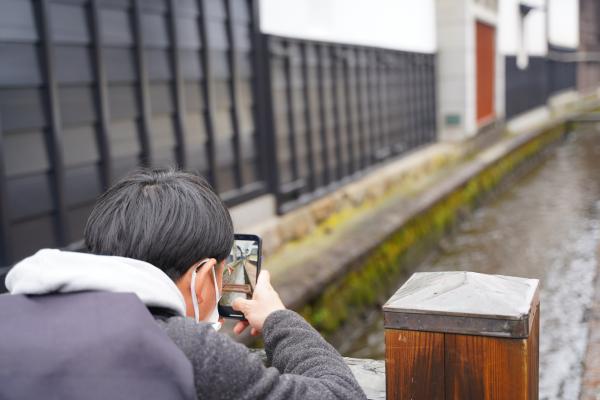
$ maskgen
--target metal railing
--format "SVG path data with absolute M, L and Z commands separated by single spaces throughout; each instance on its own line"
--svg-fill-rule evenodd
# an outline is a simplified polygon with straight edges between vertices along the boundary
M 270 178 L 272 190 L 277 197 L 280 213 L 294 208 L 360 175 L 374 166 L 436 139 L 435 55 L 342 44 L 327 43 L 270 36 L 265 36 L 265 45 L 270 61 L 267 74 L 270 87 L 266 89 L 272 108 L 268 129 L 275 168 L 271 168 Z
M 286 39 L 260 34 L 257 0 L 25 0 L 0 3 L 0 137 L 0 265 L 7 265 L 41 247 L 63 247 L 81 238 L 83 227 L 96 197 L 131 169 L 140 166 L 177 166 L 205 175 L 230 206 L 268 192 L 276 195 L 279 212 L 284 212 L 337 187 L 381 163 L 435 139 L 435 56 L 376 48 Z
M 258 152 L 261 147 L 257 117 L 265 103 L 257 100 L 258 34 L 257 0 L 126 0 L 108 1 L 25 0 L 0 3 L 0 118 L 0 266 L 44 246 L 61 247 L 80 238 L 83 225 L 97 195 L 137 165 L 154 166 L 174 165 L 204 174 L 230 206 L 267 191 L 263 161 Z

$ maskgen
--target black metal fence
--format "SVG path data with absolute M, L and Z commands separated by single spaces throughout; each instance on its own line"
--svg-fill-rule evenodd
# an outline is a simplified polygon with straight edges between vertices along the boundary
M 177 165 L 206 175 L 228 203 L 233 204 L 266 191 L 258 149 L 260 140 L 256 123 L 259 107 L 254 86 L 257 81 L 257 3 L 250 0 L 1 0 L 0 8 L 0 265 L 11 262 L 41 247 L 62 246 L 80 238 L 87 215 L 97 195 L 129 170 L 139 165 Z
M 279 213 L 335 188 L 382 162 L 435 139 L 435 56 L 367 47 L 311 42 L 266 36 L 259 33 L 257 0 L 0 0 L 0 206 L 0 266 L 10 263 L 42 247 L 61 247 L 80 239 L 85 221 L 96 197 L 135 166 L 178 166 L 205 175 L 230 206 L 267 192 L 276 195 Z
M 271 130 L 276 168 L 272 168 L 271 181 L 281 211 L 286 211 L 322 194 L 359 175 L 375 165 L 436 139 L 435 55 L 414 53 L 384 49 L 309 41 L 267 36 L 265 46 L 270 56 L 269 81 L 271 86 L 267 93 L 272 103 Z

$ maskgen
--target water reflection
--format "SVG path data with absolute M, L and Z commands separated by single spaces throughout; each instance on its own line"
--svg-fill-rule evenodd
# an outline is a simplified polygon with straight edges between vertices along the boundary
M 593 283 L 598 263 L 597 254 L 600 237 L 600 131 L 582 131 L 573 136 L 543 163 L 477 212 L 461 225 L 456 234 L 440 243 L 439 251 L 417 269 L 423 271 L 464 270 L 537 278 L 541 280 L 540 395 L 540 399 L 578 399 L 581 371 L 581 364 L 587 340 L 587 329 L 584 316 L 593 294 Z M 374 309 L 365 324 L 367 331 L 357 331 L 338 347 L 342 352 L 351 357 L 384 358 L 382 314 Z

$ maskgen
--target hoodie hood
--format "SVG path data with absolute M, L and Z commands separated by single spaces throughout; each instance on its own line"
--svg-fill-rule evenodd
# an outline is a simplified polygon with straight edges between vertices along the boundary
M 17 263 L 9 272 L 6 278 L 6 286 L 11 294 L 38 295 L 53 293 L 68 293 L 82 291 L 130 292 L 136 294 L 146 306 L 166 308 L 173 311 L 178 315 L 185 316 L 185 302 L 181 293 L 173 281 L 161 270 L 146 262 L 129 258 L 113 256 L 105 256 L 48 249 L 42 249 L 35 254 Z

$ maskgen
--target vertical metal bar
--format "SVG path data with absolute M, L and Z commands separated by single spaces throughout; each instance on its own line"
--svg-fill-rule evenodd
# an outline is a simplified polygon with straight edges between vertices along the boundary
M 177 0 L 168 0 L 168 7 L 170 46 L 169 51 L 171 67 L 173 74 L 171 82 L 171 88 L 174 99 L 174 115 L 176 143 L 176 157 L 178 165 L 182 168 L 187 169 L 188 163 L 186 149 L 187 128 L 185 119 L 186 107 L 183 80 L 181 69 L 180 52 L 179 39 L 177 31 Z
M 52 165 L 52 193 L 55 206 L 55 221 L 54 228 L 59 247 L 69 244 L 71 238 L 67 221 L 67 210 L 65 194 L 65 174 L 62 139 L 62 132 L 58 93 L 58 86 L 54 69 L 54 46 L 51 34 L 51 25 L 49 5 L 49 0 L 37 0 L 36 14 L 37 26 L 40 37 L 42 63 L 46 88 L 44 101 L 49 124 L 45 132 L 45 138 L 50 160 Z
M 281 211 L 283 200 L 281 193 L 279 169 L 279 163 L 277 155 L 277 138 L 275 134 L 274 121 L 272 81 L 271 72 L 271 45 L 269 36 L 260 34 L 257 26 L 255 26 L 255 43 L 260 52 L 256 57 L 257 77 L 262 86 L 256 85 L 257 91 L 255 95 L 259 102 L 260 108 L 260 113 L 261 128 L 264 128 L 264 133 L 261 137 L 261 142 L 265 151 L 266 158 L 261 156 L 263 172 L 268 180 L 269 188 L 276 198 L 278 211 Z M 253 14 L 258 17 L 258 6 L 256 1 L 253 8 Z M 257 68 L 263 60 L 262 68 Z
M 409 148 L 412 149 L 416 146 L 416 131 L 415 108 L 415 104 L 416 98 L 414 88 L 415 84 L 414 63 L 413 54 L 409 53 L 407 56 L 407 74 L 409 78 L 408 80 L 407 93 L 408 114 L 409 140 Z
M 424 93 L 423 70 L 422 56 L 417 54 L 417 86 L 416 84 L 417 92 L 417 106 L 418 108 L 417 113 L 418 129 L 417 131 L 419 136 L 418 141 L 419 146 L 423 144 L 424 140 L 424 118 L 423 120 L 424 110 L 423 104 L 424 98 Z
M 389 153 L 388 133 L 389 131 L 386 109 L 387 109 L 387 89 L 386 85 L 387 69 L 387 63 L 385 50 L 378 50 L 379 61 L 378 74 L 378 98 L 379 102 L 378 107 L 379 110 L 378 117 L 380 129 L 380 142 L 379 155 L 380 159 L 384 159 L 388 157 Z
M 340 118 L 338 104 L 338 81 L 337 66 L 338 62 L 337 51 L 337 45 L 332 45 L 329 52 L 331 59 L 330 73 L 331 81 L 332 107 L 334 122 L 335 151 L 336 157 L 336 176 L 339 182 L 344 176 L 345 166 L 343 165 L 341 137 Z
M 141 114 L 139 117 L 139 127 L 138 131 L 141 145 L 141 153 L 140 160 L 141 164 L 147 166 L 152 165 L 151 129 L 150 116 L 151 112 L 150 107 L 149 84 L 147 71 L 144 54 L 144 44 L 142 18 L 142 0 L 133 0 L 133 15 L 134 47 L 136 62 L 136 70 L 138 77 L 138 83 L 136 89 L 137 99 Z
M 258 0 L 247 0 L 250 13 L 250 27 L 252 47 L 252 55 L 251 59 L 252 77 L 251 81 L 253 105 L 254 132 L 253 133 L 255 149 L 256 154 L 261 149 L 268 149 L 269 135 L 268 131 L 272 133 L 272 119 L 269 121 L 267 115 L 272 108 L 270 82 L 270 61 L 268 49 L 263 41 L 260 30 L 260 13 Z M 258 180 L 267 180 L 272 183 L 271 179 L 267 178 L 270 170 L 275 170 L 278 168 L 269 168 L 277 165 L 273 154 L 267 152 L 260 156 L 254 156 L 256 173 Z M 268 185 L 270 190 L 275 194 L 275 189 L 272 185 Z
M 380 63 L 379 72 L 379 111 L 381 131 L 381 145 L 382 153 L 387 159 L 389 147 L 388 138 L 389 132 L 387 106 L 387 68 L 387 55 L 385 50 L 379 50 Z
M 405 150 L 410 150 L 411 146 L 411 140 L 412 134 L 410 122 L 411 115 L 410 110 L 410 71 L 409 67 L 410 61 L 408 53 L 403 53 L 402 56 L 402 114 L 402 133 L 404 141 Z
M 417 105 L 418 109 L 417 112 L 418 130 L 419 137 L 418 144 L 419 146 L 423 144 L 423 135 L 424 131 L 423 120 L 423 99 L 424 95 L 423 88 L 423 70 L 422 57 L 420 54 L 416 56 L 417 58 L 417 66 L 416 64 L 417 72 Z
M 6 174 L 4 160 L 4 153 L 2 125 L 2 121 L 0 119 L 0 266 L 6 266 L 13 261 L 12 256 L 12 247 L 10 242 L 9 227 L 9 216 L 7 204 L 8 200 L 6 188 Z
M 373 55 L 375 53 L 365 47 L 365 75 L 366 87 L 365 89 L 367 98 L 366 100 L 368 124 L 369 128 L 368 127 L 370 141 L 369 150 L 370 148 L 369 157 L 369 163 L 372 164 L 377 161 L 376 155 L 377 147 L 377 126 L 375 117 L 376 107 L 374 103 L 375 83 L 374 75 L 376 75 L 376 71 L 374 71 L 374 66 L 376 61 Z
M 401 53 L 396 53 L 394 60 L 394 67 L 393 71 L 394 81 L 394 105 L 393 114 L 395 118 L 394 133 L 396 152 L 401 153 L 405 151 L 405 147 L 403 137 L 403 131 L 402 126 L 403 122 L 402 107 L 402 86 Z
M 398 120 L 397 105 L 397 68 L 397 52 L 390 52 L 388 57 L 389 61 L 388 70 L 388 106 L 389 134 L 389 147 L 393 155 L 400 153 L 401 149 L 399 145 L 398 134 L 398 128 L 397 124 Z
M 425 110 L 424 116 L 425 134 L 425 141 L 430 143 L 431 137 L 431 121 L 432 111 L 431 94 L 432 92 L 430 83 L 431 81 L 431 60 L 430 55 L 425 55 L 425 66 L 424 70 L 425 92 L 424 106 Z
M 432 56 L 432 70 L 430 73 L 431 97 L 430 100 L 432 105 L 431 116 L 432 120 L 431 127 L 432 142 L 437 140 L 437 128 L 438 124 L 437 107 L 437 89 L 436 85 L 437 79 L 437 57 L 434 53 Z
M 290 148 L 290 163 L 293 181 L 296 181 L 299 177 L 298 161 L 296 141 L 296 137 L 295 114 L 294 116 L 295 106 L 293 100 L 291 70 L 291 61 L 292 55 L 290 49 L 289 42 L 285 40 L 284 45 L 285 53 L 284 66 L 284 70 L 286 94 L 287 115 L 288 129 L 288 141 Z
M 377 138 L 377 157 L 379 160 L 383 159 L 384 147 L 384 142 L 385 130 L 383 122 L 383 96 L 382 91 L 383 79 L 383 71 L 381 57 L 381 50 L 375 50 L 375 59 L 376 64 L 375 71 L 377 71 L 375 77 L 375 85 L 377 96 L 377 104 L 376 108 L 377 112 L 377 124 L 379 128 Z
M 327 135 L 327 115 L 325 107 L 324 69 L 323 54 L 326 50 L 325 45 L 317 45 L 316 51 L 317 59 L 317 76 L 318 86 L 320 131 L 321 145 L 321 152 L 323 171 L 322 180 L 325 186 L 330 183 L 332 179 L 330 170 L 330 166 L 328 154 L 329 148 L 329 141 Z
M 243 186 L 242 171 L 242 160 L 240 136 L 239 109 L 239 99 L 238 94 L 239 82 L 238 63 L 236 51 L 236 47 L 234 29 L 234 22 L 232 16 L 232 0 L 225 0 L 226 20 L 226 30 L 229 44 L 227 52 L 230 76 L 228 87 L 229 95 L 231 103 L 230 116 L 233 129 L 232 145 L 234 150 L 234 172 L 236 187 L 240 188 Z
M 312 129 L 313 128 L 311 111 L 310 94 L 310 85 L 308 69 L 307 45 L 304 41 L 301 45 L 301 59 L 302 75 L 303 89 L 304 105 L 305 131 L 306 145 L 307 151 L 306 151 L 308 170 L 308 184 L 311 192 L 316 189 L 316 178 L 314 154 L 314 147 L 312 138 L 313 134 Z
M 368 104 L 368 77 L 367 60 L 364 48 L 357 48 L 357 58 L 359 61 L 359 66 L 357 72 L 357 93 L 358 109 L 361 136 L 360 146 L 361 162 L 362 169 L 366 169 L 370 165 L 371 161 L 370 154 L 371 150 L 370 141 L 369 113 Z
M 347 48 L 344 53 L 344 87 L 346 111 L 346 121 L 348 144 L 348 173 L 352 174 L 357 171 L 354 148 L 355 131 L 353 124 L 353 99 L 350 75 L 351 73 L 351 67 L 354 65 L 351 53 L 351 49 Z
M 420 110 L 419 114 L 420 120 L 420 136 L 421 136 L 419 144 L 421 145 L 425 143 L 426 141 L 427 128 L 426 124 L 427 114 L 427 107 L 426 103 L 427 99 L 426 72 L 425 55 L 419 55 L 419 63 L 418 67 L 419 71 L 419 87 L 420 85 L 419 93 L 420 91 L 419 100 Z
M 204 102 L 204 118 L 207 135 L 206 152 L 209 167 L 208 178 L 214 188 L 218 193 L 219 187 L 216 177 L 217 170 L 216 157 L 215 125 L 213 120 L 215 113 L 215 102 L 214 97 L 212 68 L 210 56 L 208 26 L 208 18 L 204 4 L 205 0 L 198 0 L 197 3 L 200 14 L 199 26 L 200 24 L 201 59 L 204 81 L 202 85 L 202 94 Z
M 372 104 L 371 111 L 371 117 L 374 128 L 373 141 L 373 154 L 376 161 L 381 161 L 383 127 L 381 123 L 380 112 L 380 88 L 379 75 L 380 73 L 378 49 L 373 49 L 371 52 L 371 75 L 370 81 L 371 87 L 371 100 Z
M 110 131 L 110 118 L 109 114 L 110 110 L 108 102 L 108 84 L 104 60 L 100 19 L 99 0 L 92 0 L 89 5 L 88 14 L 88 18 L 90 22 L 92 41 L 92 55 L 94 63 L 94 75 L 95 97 L 96 108 L 98 117 L 98 123 L 96 131 L 96 140 L 99 148 L 100 160 L 101 180 L 104 191 L 109 187 L 112 181 L 112 162 L 110 148 L 109 129 Z
M 357 123 L 356 130 L 357 128 L 357 140 L 358 144 L 357 151 L 357 166 L 358 170 L 362 170 L 366 168 L 365 158 L 366 146 L 366 142 L 365 137 L 366 133 L 364 124 L 363 113 L 363 89 L 362 74 L 363 66 L 362 62 L 361 51 L 359 47 L 353 47 L 353 54 L 355 62 L 354 80 L 355 90 L 355 107 L 354 112 L 356 113 Z
M 414 140 L 413 144 L 415 148 L 419 146 L 420 139 L 420 135 L 419 131 L 420 127 L 419 118 L 419 75 L 417 58 L 416 54 L 411 54 L 412 62 L 411 66 L 412 70 L 412 97 L 411 102 L 413 105 L 413 124 Z
M 417 81 L 418 101 L 418 112 L 417 114 L 418 118 L 419 146 L 421 146 L 424 142 L 424 93 L 423 68 L 422 55 L 418 54 L 417 57 L 417 65 L 418 77 Z

